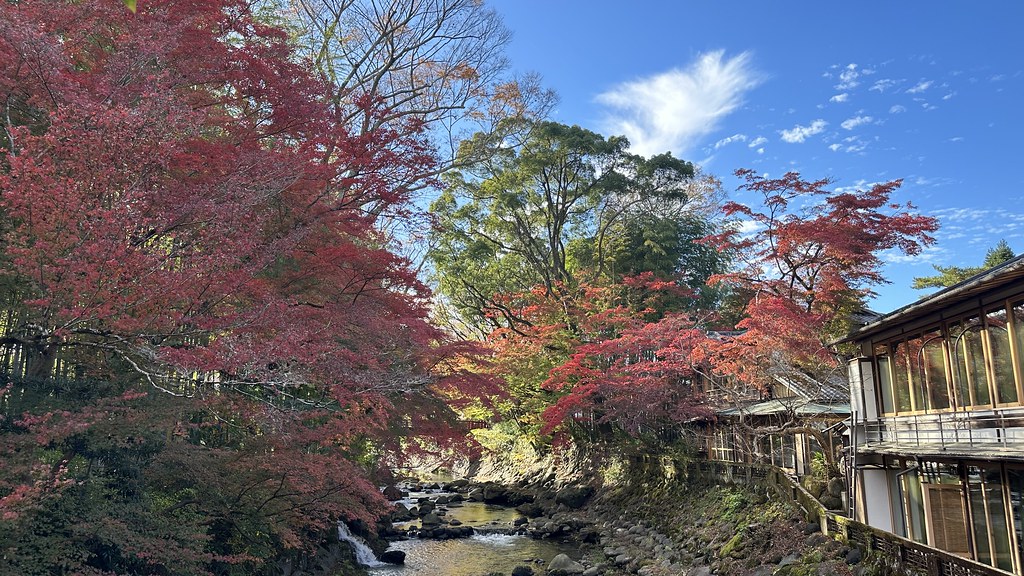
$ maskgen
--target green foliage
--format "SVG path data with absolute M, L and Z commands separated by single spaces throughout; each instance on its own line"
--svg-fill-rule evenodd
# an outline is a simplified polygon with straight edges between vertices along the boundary
M 748 495 L 745 491 L 735 488 L 729 488 L 722 495 L 722 517 L 727 520 L 735 520 L 741 511 L 745 509 L 749 504 Z
M 945 266 L 933 265 L 938 274 L 934 276 L 914 278 L 912 287 L 916 289 L 939 288 L 949 287 L 959 283 L 977 274 L 1006 262 L 1014 258 L 1015 254 L 1005 240 L 1001 240 L 996 245 L 988 250 L 981 266 L 971 267 Z
M 482 133 L 463 143 L 461 153 L 468 163 L 461 171 L 446 174 L 447 189 L 430 207 L 436 221 L 430 258 L 435 266 L 438 289 L 470 324 L 485 334 L 497 327 L 522 325 L 514 296 L 540 286 L 547 295 L 563 296 L 585 281 L 654 268 L 668 275 L 678 270 L 686 248 L 681 244 L 699 234 L 701 221 L 684 218 L 694 171 L 692 165 L 665 154 L 646 159 L 628 152 L 628 141 L 621 137 L 606 138 L 583 128 L 550 122 L 532 123 L 528 139 L 516 148 Z M 655 230 L 644 230 L 651 223 L 657 223 Z

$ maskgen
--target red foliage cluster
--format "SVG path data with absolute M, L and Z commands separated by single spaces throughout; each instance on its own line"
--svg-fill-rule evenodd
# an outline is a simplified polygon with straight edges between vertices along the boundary
M 481 386 L 455 358 L 473 351 L 445 344 L 445 336 L 425 321 L 428 292 L 403 259 L 385 249 L 376 218 L 382 206 L 400 212 L 410 198 L 404 184 L 429 171 L 435 160 L 416 121 L 394 120 L 362 135 L 351 135 L 328 98 L 330 90 L 293 57 L 286 31 L 261 23 L 241 0 L 151 1 L 130 12 L 117 1 L 57 2 L 33 0 L 0 7 L 0 106 L 7 116 L 0 131 L 0 279 L 15 288 L 4 295 L 18 322 L 1 335 L 1 345 L 24 350 L 30 365 L 15 377 L 47 378 L 60 360 L 74 375 L 113 379 L 134 371 L 153 394 L 135 407 L 150 429 L 179 430 L 170 437 L 181 445 L 161 455 L 184 473 L 202 462 L 218 472 L 164 480 L 184 491 L 198 489 L 201 477 L 217 486 L 210 493 L 238 494 L 238 509 L 247 498 L 273 521 L 276 536 L 284 546 L 297 546 L 308 530 L 325 530 L 341 516 L 370 519 L 383 501 L 355 461 L 371 453 L 365 438 L 388 429 L 393 397 L 455 395 L 465 383 Z M 16 481 L 15 466 L 35 467 L 24 433 L 36 433 L 43 448 L 63 450 L 62 463 L 77 456 L 66 440 L 91 428 L 97 404 L 0 416 L 21 435 L 0 438 L 0 448 L 21 454 L 0 482 L 0 511 L 10 519 L 38 488 Z M 73 475 L 59 466 L 45 466 L 51 486 Z M 228 518 L 232 512 L 200 504 L 209 516 Z M 210 425 L 230 432 L 200 443 Z M 366 114 L 377 115 L 376 102 L 361 99 Z M 161 398 L 176 403 L 177 410 L 156 410 Z M 14 400 L 0 405 L 6 412 L 20 405 Z M 117 401 L 131 406 L 131 392 Z
M 778 179 L 765 179 L 746 169 L 736 173 L 746 180 L 741 189 L 761 195 L 761 209 L 731 202 L 724 206 L 725 215 L 746 219 L 755 231 L 745 236 L 736 228 L 708 239 L 732 257 L 737 265 L 735 271 L 713 277 L 710 282 L 726 284 L 743 297 L 745 318 L 735 327 L 745 332 L 735 337 L 714 342 L 705 354 L 719 372 L 756 384 L 765 384 L 765 370 L 781 363 L 808 367 L 834 366 L 835 358 L 825 345 L 829 339 L 840 335 L 846 326 L 844 319 L 870 295 L 872 286 L 885 282 L 881 272 L 883 254 L 891 250 L 913 255 L 934 241 L 930 234 L 938 228 L 937 220 L 911 212 L 914 206 L 891 203 L 890 198 L 900 184 L 899 180 L 873 185 L 867 190 L 838 193 L 827 190 L 828 180 L 805 181 L 796 173 L 789 173 Z

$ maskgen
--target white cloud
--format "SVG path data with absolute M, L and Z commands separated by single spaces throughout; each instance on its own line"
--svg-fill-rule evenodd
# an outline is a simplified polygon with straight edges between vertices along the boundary
M 851 63 L 846 66 L 840 74 L 839 77 L 840 82 L 834 86 L 838 90 L 847 90 L 855 87 L 859 85 L 859 81 L 860 73 L 857 69 L 857 64 Z
M 949 142 L 959 142 L 964 141 L 964 138 L 959 136 L 955 137 L 953 137 L 949 139 Z
M 873 91 L 884 92 L 896 85 L 898 81 L 891 79 L 886 78 L 884 79 L 880 79 L 874 82 L 874 83 L 869 90 Z
M 845 93 L 836 94 L 830 98 L 830 102 L 835 102 L 839 103 L 848 101 L 849 94 L 844 92 Z
M 941 98 L 945 101 L 952 99 L 955 95 L 956 97 L 957 92 L 953 92 L 949 93 Z
M 733 135 L 722 139 L 716 142 L 713 147 L 717 150 L 725 146 L 735 142 L 744 142 L 747 140 L 747 136 L 743 134 L 735 134 Z
M 783 140 L 788 143 L 802 143 L 810 136 L 823 132 L 828 123 L 822 119 L 816 119 L 808 126 L 804 126 L 798 125 L 791 129 L 779 131 Z
M 865 179 L 859 179 L 850 186 L 841 186 L 833 188 L 835 193 L 853 193 L 868 190 L 879 184 L 884 183 L 881 181 L 869 181 Z
M 763 147 L 761 147 L 756 150 L 757 154 L 762 155 L 764 154 L 765 150 Z
M 753 148 L 760 146 L 768 142 L 767 138 L 763 136 L 759 136 L 751 141 L 748 145 L 748 147 Z
M 902 113 L 906 111 L 905 107 L 901 105 L 893 105 L 889 110 L 890 115 L 891 114 L 897 114 Z
M 841 149 L 842 147 L 843 146 L 837 143 L 833 143 L 828 146 L 828 147 L 831 151 L 835 152 Z
M 695 145 L 696 141 L 714 131 L 721 120 L 742 104 L 744 94 L 761 82 L 761 77 L 752 67 L 750 53 L 744 52 L 732 58 L 725 59 L 723 50 L 703 54 L 686 69 L 675 69 L 648 77 L 620 84 L 599 95 L 596 100 L 611 109 L 602 127 L 608 133 L 625 135 L 630 141 L 632 151 L 644 155 L 659 153 L 670 150 L 681 156 Z
M 873 121 L 873 117 L 869 116 L 857 116 L 846 120 L 841 123 L 841 127 L 847 130 L 852 130 L 856 127 Z
M 915 94 L 923 92 L 927 90 L 933 83 L 933 81 L 922 81 L 906 91 L 908 93 Z

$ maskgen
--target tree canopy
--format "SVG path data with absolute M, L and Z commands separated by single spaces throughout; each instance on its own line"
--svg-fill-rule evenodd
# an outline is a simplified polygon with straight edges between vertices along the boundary
M 965 267 L 932 265 L 938 274 L 934 276 L 920 277 L 915 277 L 913 281 L 913 288 L 917 289 L 938 288 L 953 286 L 977 274 L 1011 260 L 1016 256 L 1005 240 L 1000 240 L 997 245 L 989 249 L 981 266 L 973 267 Z

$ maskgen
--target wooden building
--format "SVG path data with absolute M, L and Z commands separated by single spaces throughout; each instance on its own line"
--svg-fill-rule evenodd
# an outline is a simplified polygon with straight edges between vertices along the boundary
M 853 418 L 849 467 L 852 498 L 849 510 L 855 519 L 915 541 L 1018 574 L 1024 573 L 1024 376 L 1024 257 L 1019 257 L 866 324 L 838 344 L 853 343 L 858 355 L 848 364 Z

